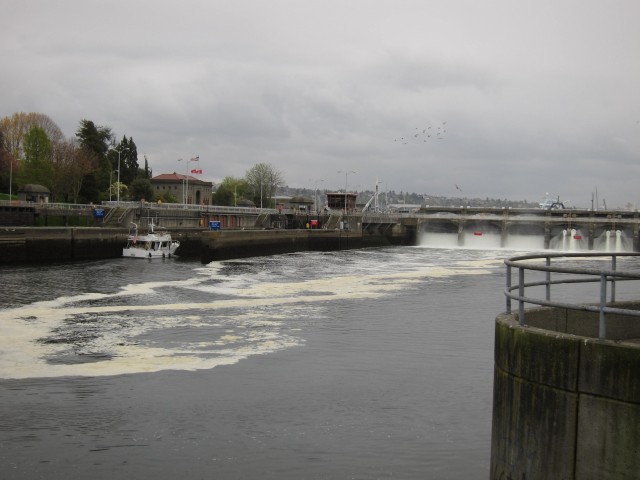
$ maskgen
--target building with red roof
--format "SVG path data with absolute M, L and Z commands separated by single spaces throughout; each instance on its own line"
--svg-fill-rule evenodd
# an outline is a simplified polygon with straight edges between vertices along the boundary
M 187 204 L 206 205 L 211 205 L 212 201 L 212 197 L 213 183 L 201 180 L 189 175 L 185 175 L 174 172 L 169 174 L 162 174 L 155 176 L 150 180 L 154 191 L 155 197 L 160 198 L 166 194 L 170 194 L 177 199 L 179 203 Z

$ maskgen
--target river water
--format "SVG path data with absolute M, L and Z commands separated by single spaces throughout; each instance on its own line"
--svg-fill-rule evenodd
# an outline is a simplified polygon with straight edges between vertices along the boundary
M 121 259 L 40 266 L 1 267 L 0 272 L 0 475 L 1 479 L 177 479 L 426 479 L 488 478 L 491 428 L 494 317 L 504 309 L 504 258 L 514 252 L 420 247 L 395 247 L 325 253 L 313 252 L 201 264 L 175 258 L 163 260 Z

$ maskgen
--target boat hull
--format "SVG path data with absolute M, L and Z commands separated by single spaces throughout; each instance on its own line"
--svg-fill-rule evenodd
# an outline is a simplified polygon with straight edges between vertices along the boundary
M 127 247 L 123 248 L 123 252 L 122 256 L 129 258 L 169 258 L 173 256 L 179 245 L 172 244 L 169 248 L 161 248 L 157 250 L 146 249 L 142 247 Z

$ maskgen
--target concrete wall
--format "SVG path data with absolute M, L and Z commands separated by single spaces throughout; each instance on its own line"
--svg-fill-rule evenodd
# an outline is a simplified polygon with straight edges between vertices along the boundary
M 0 264 L 35 263 L 58 261 L 99 259 L 104 258 L 117 258 L 122 256 L 122 249 L 126 244 L 129 230 L 120 228 L 96 227 L 22 227 L 0 229 Z M 177 254 L 183 257 L 201 258 L 201 230 L 184 229 L 171 231 L 173 238 L 182 242 Z
M 344 230 L 277 230 L 224 230 L 207 232 L 203 233 L 203 241 L 202 262 L 207 264 L 211 261 L 267 255 L 308 251 L 331 251 L 378 246 L 412 244 L 415 240 L 411 231 L 406 231 L 401 234 L 377 235 L 360 231 Z
M 126 242 L 128 230 L 116 228 L 104 228 L 82 227 L 75 228 L 57 227 L 32 227 L 0 230 L 0 264 L 59 261 L 83 259 L 110 258 L 122 255 L 122 249 Z
M 409 228 L 399 232 L 388 231 L 384 234 L 349 230 L 229 230 L 211 231 L 194 228 L 170 228 L 173 239 L 181 241 L 176 255 L 183 258 L 198 258 L 204 263 L 216 260 L 305 251 L 328 251 L 391 245 L 413 245 L 416 239 Z M 120 257 L 128 235 L 129 229 L 102 227 L 13 227 L 0 229 L 0 264 L 28 263 Z
M 640 320 L 632 317 L 619 317 L 611 320 L 616 326 L 618 340 L 602 340 L 573 333 L 580 331 L 597 332 L 597 316 L 586 318 L 581 322 L 563 310 L 541 308 L 525 314 L 528 326 L 519 327 L 516 314 L 498 316 L 496 320 L 493 419 L 490 479 L 597 479 L 640 479 L 640 341 Z M 550 331 L 536 326 L 554 327 Z

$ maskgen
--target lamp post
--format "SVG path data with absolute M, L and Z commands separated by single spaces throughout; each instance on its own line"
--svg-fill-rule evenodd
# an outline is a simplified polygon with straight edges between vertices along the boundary
M 9 191 L 9 201 L 13 200 L 12 199 L 12 171 L 13 159 L 11 158 L 9 158 L 10 168 L 10 172 Z
M 357 173 L 354 171 L 339 171 L 336 173 L 345 173 L 345 199 L 344 210 L 345 216 L 347 213 L 347 192 L 348 178 L 348 174 L 351 173 Z
M 314 182 L 314 191 L 315 189 L 314 198 L 314 209 L 316 213 L 318 212 L 317 207 L 317 198 L 318 182 L 323 182 L 324 180 L 325 179 L 320 179 L 312 180 L 314 179 L 310 179 L 308 180 Z
M 112 201 L 112 193 L 113 175 L 114 171 L 111 171 L 110 174 L 110 185 L 109 189 L 110 197 L 110 201 Z M 119 172 L 119 170 L 116 170 L 116 172 Z
M 121 157 L 121 153 L 123 150 L 127 150 L 128 152 L 129 148 L 127 147 L 124 148 L 119 150 L 115 150 L 118 152 L 118 159 L 117 180 L 117 206 L 119 206 L 120 194 L 120 177 L 121 163 L 120 165 Z
M 199 156 L 196 156 L 186 160 L 186 170 L 185 174 L 184 191 L 184 199 L 183 197 L 184 204 L 188 204 L 188 181 L 189 163 L 195 161 L 199 161 Z M 177 161 L 182 161 L 183 159 L 181 158 Z

